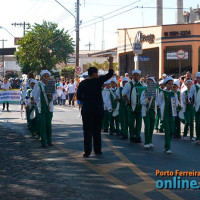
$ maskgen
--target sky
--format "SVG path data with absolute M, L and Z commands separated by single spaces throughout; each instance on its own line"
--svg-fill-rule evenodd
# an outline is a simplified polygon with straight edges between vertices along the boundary
M 117 28 L 129 28 L 156 25 L 156 0 L 80 0 L 80 19 L 82 23 L 80 27 L 80 50 L 88 50 L 88 46 L 85 46 L 90 42 L 92 45 L 90 50 L 102 50 L 103 20 L 104 17 L 104 49 L 108 49 L 117 47 Z M 10 47 L 14 47 L 14 40 L 13 36 L 17 37 L 23 37 L 23 28 L 13 26 L 12 23 L 22 23 L 24 22 L 32 24 L 37 23 L 41 24 L 44 20 L 57 23 L 60 29 L 64 28 L 75 40 L 75 21 L 72 15 L 70 14 L 57 3 L 53 0 L 0 0 L 1 4 L 0 21 L 0 26 L 6 29 L 0 29 L 0 40 L 4 39 L 8 40 L 4 44 L 4 48 Z M 163 0 L 164 14 L 163 20 L 164 24 L 174 24 L 176 17 L 176 0 Z M 76 0 L 57 0 L 75 15 L 75 6 Z M 196 8 L 200 1 L 198 0 L 184 0 L 184 10 L 189 10 L 190 7 Z M 2 48 L 2 43 L 0 43 L 0 48 Z M 11 32 L 12 36 L 7 32 Z

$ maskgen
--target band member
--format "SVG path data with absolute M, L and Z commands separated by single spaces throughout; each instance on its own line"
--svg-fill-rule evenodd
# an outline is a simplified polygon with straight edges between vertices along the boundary
M 110 122 L 112 111 L 111 101 L 110 97 L 110 93 L 111 81 L 109 80 L 104 83 L 105 87 L 102 92 L 102 96 L 104 105 L 104 117 L 102 123 L 102 125 L 104 132 L 108 132 L 109 126 L 110 126 Z
M 166 88 L 162 91 L 160 93 L 158 97 L 158 105 L 160 105 L 161 111 L 161 120 L 163 120 L 163 124 L 165 133 L 165 151 L 167 154 L 171 154 L 172 153 L 171 148 L 171 144 L 170 146 L 172 136 L 174 135 L 174 129 L 175 131 L 174 124 L 174 117 L 177 116 L 177 112 L 178 100 L 177 96 L 173 90 L 172 92 L 173 86 L 173 78 L 171 77 L 167 77 L 166 79 L 165 77 L 164 83 Z
M 155 96 L 149 97 L 147 97 L 147 89 L 142 92 L 140 103 L 141 101 L 142 109 L 142 115 L 144 122 L 145 127 L 144 130 L 145 141 L 144 144 L 144 148 L 148 148 L 146 149 L 153 147 L 152 140 L 153 133 L 154 129 L 155 120 L 157 109 L 156 99 L 157 95 L 157 89 L 155 92 Z M 147 80 L 147 88 L 151 82 L 152 83 L 156 84 L 156 82 L 154 78 L 153 77 L 149 77 Z
M 159 107 L 157 104 L 157 113 L 155 123 L 155 129 L 157 133 L 159 133 L 157 132 L 163 133 L 163 123 L 161 119 L 160 105 Z M 159 86 L 160 86 L 158 89 L 158 96 L 159 94 L 165 87 L 163 81 L 164 80 L 160 80 L 159 82 Z
M 183 109 L 185 125 L 184 128 L 184 133 L 183 138 L 185 141 L 189 140 L 188 136 L 187 138 L 188 129 L 190 128 L 190 140 L 192 141 L 196 140 L 195 139 L 193 135 L 194 131 L 194 122 L 195 110 L 193 104 L 193 102 L 189 101 L 190 92 L 191 88 L 193 85 L 193 81 L 191 80 L 187 80 L 185 83 L 187 87 L 187 91 L 186 89 L 182 94 L 182 101 L 181 101 Z
M 200 72 L 197 72 L 196 75 L 197 84 L 192 86 L 189 96 L 189 100 L 191 103 L 194 102 L 195 111 L 195 115 L 196 129 L 196 141 L 199 145 L 200 143 Z
M 140 70 L 134 70 L 133 72 L 132 70 L 133 80 L 127 83 L 126 84 L 123 89 L 122 92 L 122 94 L 125 99 L 128 106 L 128 120 L 130 136 L 130 142 L 142 143 L 141 142 L 141 137 L 140 137 L 142 122 L 142 118 L 141 113 L 142 105 L 140 104 L 140 100 L 141 94 L 144 89 L 146 89 L 146 87 L 144 87 L 143 83 L 140 82 L 140 78 L 141 72 Z M 136 125 L 135 123 L 136 121 Z
M 122 92 L 123 88 L 128 81 L 129 83 L 129 78 L 125 77 L 122 80 L 122 87 L 118 88 L 117 93 L 116 91 L 120 105 L 119 108 L 119 118 L 121 126 L 121 131 L 122 139 L 128 139 L 128 110 L 126 102 L 122 95 Z
M 28 124 L 29 122 L 29 128 L 31 132 L 32 136 L 36 136 L 37 133 L 38 135 L 38 127 L 39 127 L 37 123 L 38 122 L 36 116 L 36 108 L 35 104 L 33 100 L 32 94 L 32 90 L 37 82 L 36 80 L 32 79 L 31 79 L 29 83 L 30 87 L 31 88 L 27 90 L 26 97 L 26 105 L 27 115 L 27 119 L 29 119 Z M 32 116 L 35 111 L 35 115 L 34 117 Z
M 41 73 L 41 81 L 39 81 L 34 89 L 33 96 L 34 94 L 34 100 L 36 103 L 38 109 L 39 115 L 38 113 L 40 123 L 40 127 L 39 131 L 41 136 L 41 147 L 51 146 L 52 144 L 52 127 L 51 123 L 53 115 L 53 94 L 46 94 L 45 91 L 45 86 L 50 78 L 51 73 L 47 70 L 43 70 Z
M 93 138 L 94 150 L 96 155 L 100 155 L 102 154 L 101 147 L 101 129 L 104 110 L 103 108 L 102 91 L 102 84 L 113 76 L 113 57 L 109 57 L 108 62 L 109 60 L 109 73 L 103 76 L 99 77 L 98 76 L 98 72 L 97 68 L 93 67 L 89 67 L 88 72 L 89 78 L 81 82 L 78 87 L 77 98 L 79 101 L 83 101 L 83 105 L 81 113 L 82 113 L 83 126 L 84 134 L 84 148 L 85 154 L 84 152 L 83 157 L 89 157 L 92 151 L 92 140 Z
M 3 91 L 10 90 L 11 89 L 11 85 L 10 84 L 4 76 L 3 80 L 3 84 L 1 85 L 1 89 L 5 90 Z M 5 103 L 7 104 L 7 111 L 9 111 L 9 102 L 5 102 L 3 104 L 3 108 L 2 111 L 6 110 L 5 109 Z
M 179 103 L 177 109 L 177 116 L 175 118 L 175 127 L 174 138 L 181 138 L 181 122 L 179 117 L 179 113 L 181 110 L 182 109 L 181 104 L 181 94 L 179 88 L 180 90 L 180 82 L 179 80 L 175 80 L 174 83 L 173 87 L 173 91 L 177 94 L 177 96 Z
M 111 80 L 110 97 L 112 109 L 112 111 L 110 123 L 110 135 L 113 135 L 113 133 L 117 133 L 115 134 L 120 135 L 119 126 L 119 103 L 117 99 L 117 85 L 118 83 L 116 79 L 114 78 L 112 79 Z

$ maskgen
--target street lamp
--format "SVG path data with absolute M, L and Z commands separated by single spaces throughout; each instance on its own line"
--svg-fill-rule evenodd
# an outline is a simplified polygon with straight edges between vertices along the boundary
M 15 38 L 15 36 L 5 28 L 1 26 L 0 25 L 0 29 L 3 29 L 13 37 Z
M 96 18 L 101 18 L 102 20 L 102 52 L 104 49 L 105 42 L 104 39 L 104 17 L 102 16 L 98 17 L 100 16 L 96 16 Z
M 3 40 L 1 40 L 2 42 L 2 47 L 3 51 L 2 60 L 2 66 L 3 72 L 3 76 L 5 76 L 5 72 L 4 59 L 4 42 L 8 40 L 1 39 Z M 0 29 L 3 29 L 13 37 L 15 38 L 16 37 L 5 28 L 1 26 L 0 25 Z
M 76 16 L 64 6 L 59 2 L 56 0 L 55 1 L 69 13 L 73 16 L 75 20 L 76 32 L 76 66 L 75 66 L 76 68 L 79 67 L 79 24 L 80 26 L 79 17 L 79 10 L 80 0 L 77 0 L 76 7 L 76 14 L 77 14 Z

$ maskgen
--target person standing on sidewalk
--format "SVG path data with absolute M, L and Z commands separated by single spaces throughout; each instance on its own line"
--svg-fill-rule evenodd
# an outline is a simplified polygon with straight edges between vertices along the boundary
M 75 94 L 76 90 L 76 86 L 74 82 L 75 81 L 71 79 L 69 84 L 68 85 L 66 90 L 67 90 L 69 97 L 69 106 L 71 106 L 71 102 L 72 102 L 72 106 L 74 106 L 74 98 L 73 98 Z
M 3 84 L 1 85 L 1 89 L 5 90 L 4 91 L 12 89 L 11 88 L 10 84 L 5 77 L 3 79 Z M 3 108 L 2 111 L 6 110 L 5 109 L 5 103 L 7 104 L 7 111 L 9 111 L 9 102 L 5 102 L 3 104 Z
M 43 70 L 41 73 L 41 82 L 40 80 L 34 89 L 34 100 L 36 103 L 38 109 L 39 115 L 38 113 L 40 124 L 39 122 L 40 126 L 39 130 L 41 137 L 41 147 L 46 147 L 46 145 L 51 146 L 52 144 L 52 127 L 51 123 L 53 115 L 53 94 L 46 94 L 45 91 L 45 86 L 50 78 L 51 73 L 47 70 Z
M 98 71 L 96 67 L 89 67 L 88 72 L 89 78 L 85 80 L 80 83 L 78 88 L 77 99 L 81 101 L 83 101 L 82 114 L 83 125 L 84 137 L 84 149 L 85 153 L 82 155 L 85 157 L 89 157 L 92 151 L 92 138 L 93 140 L 94 150 L 96 155 L 100 155 L 102 154 L 101 149 L 101 129 L 104 110 L 102 96 L 102 86 L 104 82 L 105 82 L 113 76 L 113 57 L 109 57 L 108 62 L 109 60 L 109 71 L 107 74 L 100 77 L 98 75 Z

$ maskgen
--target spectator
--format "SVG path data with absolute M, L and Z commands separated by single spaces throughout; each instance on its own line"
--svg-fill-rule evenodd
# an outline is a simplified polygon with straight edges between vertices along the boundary
M 71 79 L 70 82 L 67 87 L 67 92 L 69 96 L 69 106 L 71 106 L 71 102 L 72 102 L 72 106 L 74 106 L 74 98 L 73 98 L 76 91 L 76 85 L 74 84 L 74 80 Z

